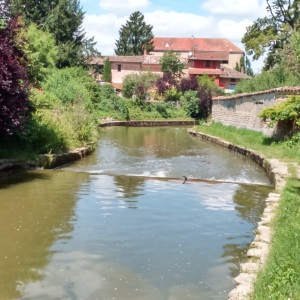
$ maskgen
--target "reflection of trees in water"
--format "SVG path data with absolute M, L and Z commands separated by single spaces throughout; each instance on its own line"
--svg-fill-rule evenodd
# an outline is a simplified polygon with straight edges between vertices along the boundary
M 264 209 L 265 205 L 265 200 L 267 196 L 270 191 L 270 187 L 259 186 L 245 185 L 239 185 L 239 186 L 234 195 L 233 200 L 235 204 L 235 208 L 238 213 L 238 216 L 250 223 L 256 226 Z M 229 267 L 230 271 L 232 277 L 236 277 L 239 273 L 239 267 L 241 262 L 245 259 L 247 250 L 248 250 L 250 243 L 241 241 L 246 239 L 248 240 L 252 238 L 252 233 L 251 236 L 248 235 L 227 238 L 233 242 L 226 244 L 223 247 L 224 251 L 221 257 L 225 258 L 227 263 L 232 263 Z M 234 238 L 238 240 L 237 243 L 233 243 Z
M 124 200 L 127 204 L 129 208 L 137 208 L 137 198 L 142 195 L 143 188 L 142 187 L 144 184 L 145 179 L 140 177 L 132 176 L 114 176 L 114 180 L 117 187 L 118 194 L 120 198 L 124 198 Z
M 238 212 L 240 217 L 254 225 L 256 225 L 259 220 L 262 213 L 265 207 L 265 200 L 267 196 L 270 191 L 270 187 L 261 186 L 243 185 L 239 185 L 239 187 L 236 191 L 235 195 L 233 196 L 233 200 L 236 205 L 235 207 Z
M 226 259 L 226 263 L 231 263 L 229 266 L 230 273 L 233 279 L 235 277 L 239 274 L 239 267 L 242 260 L 246 257 L 246 253 L 249 247 L 250 243 L 238 243 L 236 244 L 233 243 L 229 244 L 225 244 L 223 247 L 224 251 L 221 257 Z
M 79 184 L 90 179 L 87 174 L 72 173 L 55 171 L 44 172 L 31 172 L 18 177 L 13 177 L 11 181 L 7 178 L 0 186 L 0 234 L 1 238 L 0 257 L 0 286 L 5 287 L 1 291 L 1 296 L 4 299 L 13 299 L 21 297 L 15 285 L 39 280 L 43 277 L 42 272 L 49 262 L 53 253 L 52 246 L 58 239 L 65 240 L 71 238 L 69 234 L 73 229 L 73 225 L 75 213 L 76 197 L 75 197 Z

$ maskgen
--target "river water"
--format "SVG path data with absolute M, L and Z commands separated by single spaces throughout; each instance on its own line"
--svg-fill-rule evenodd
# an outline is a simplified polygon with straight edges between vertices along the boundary
M 114 127 L 102 129 L 98 147 L 93 155 L 61 169 L 53 170 L 24 172 L 0 178 L 0 299 L 97 299 L 144 300 L 225 299 L 234 285 L 232 279 L 238 274 L 239 266 L 253 237 L 253 232 L 265 205 L 264 200 L 272 188 L 265 172 L 246 158 L 215 145 L 203 142 L 188 135 L 185 127 L 136 128 Z M 188 177 L 187 183 L 182 184 L 183 175 Z

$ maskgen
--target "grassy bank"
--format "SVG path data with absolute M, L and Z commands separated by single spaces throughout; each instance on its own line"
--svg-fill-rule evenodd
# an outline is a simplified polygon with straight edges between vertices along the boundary
M 277 215 L 272 224 L 273 234 L 271 248 L 267 262 L 265 266 L 258 275 L 255 285 L 254 292 L 251 299 L 259 300 L 274 299 L 279 300 L 288 299 L 293 300 L 300 299 L 300 201 L 300 181 L 295 175 L 288 179 L 286 186 L 283 191 Z M 259 133 L 243 129 L 238 129 L 234 127 L 214 123 L 209 126 L 201 125 L 197 127 L 198 131 L 221 138 L 237 145 L 254 150 L 269 158 L 277 158 L 282 161 L 299 163 L 300 159 L 299 148 L 299 144 L 293 148 L 289 148 L 285 143 L 276 141 L 266 137 Z
M 300 163 L 300 156 L 299 145 L 295 145 L 295 147 L 291 148 L 285 143 L 280 141 L 274 140 L 272 138 L 264 136 L 262 133 L 257 132 L 246 129 L 241 129 L 231 126 L 225 126 L 219 123 L 213 123 L 209 126 L 203 125 L 199 125 L 198 130 L 204 133 L 218 137 L 223 139 L 234 144 L 253 150 L 262 154 L 267 158 L 276 158 L 284 162 L 291 163 L 293 162 Z

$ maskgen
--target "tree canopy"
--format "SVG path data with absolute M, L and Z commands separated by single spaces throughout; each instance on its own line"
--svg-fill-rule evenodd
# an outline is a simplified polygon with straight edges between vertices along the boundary
M 281 61 L 281 51 L 289 38 L 292 32 L 298 30 L 300 25 L 299 23 L 300 11 L 300 0 L 266 0 L 267 6 L 268 16 L 263 18 L 258 18 L 251 26 L 247 27 L 247 30 L 242 40 L 245 45 L 246 52 L 255 60 L 259 58 L 267 52 L 267 57 L 265 61 L 265 65 L 264 69 L 267 70 L 273 67 Z
M 81 26 L 84 18 L 84 14 L 78 0 L 12 0 L 13 5 L 12 8 L 13 13 L 22 15 L 24 18 L 26 23 L 29 24 L 32 22 L 36 23 L 39 29 L 46 30 L 53 34 L 58 48 L 58 55 L 57 66 L 60 67 L 82 65 L 86 59 L 97 52 L 94 47 L 96 43 L 93 40 L 93 38 L 87 38 L 85 33 Z
M 154 36 L 152 32 L 153 26 L 148 24 L 144 20 L 144 16 L 141 12 L 137 11 L 131 14 L 128 20 L 125 25 L 122 25 L 119 31 L 119 39 L 115 41 L 116 46 L 115 53 L 117 55 L 142 55 L 145 49 L 148 53 L 154 49 L 152 40 Z
M 181 60 L 180 58 L 180 54 L 177 52 L 172 51 L 168 51 L 167 53 L 166 51 L 160 59 L 161 69 L 164 73 L 169 73 L 173 75 L 171 76 L 179 77 L 181 76 L 183 68 L 184 68 L 184 64 Z

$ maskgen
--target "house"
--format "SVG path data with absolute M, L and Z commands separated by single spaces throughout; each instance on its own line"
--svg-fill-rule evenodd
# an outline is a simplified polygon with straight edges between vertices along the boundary
M 97 80 L 101 81 L 101 76 L 100 74 L 103 67 L 106 59 L 108 58 L 111 64 L 111 79 L 112 83 L 121 84 L 126 75 L 137 73 L 144 71 L 150 71 L 156 73 L 161 74 L 160 65 L 159 61 L 160 57 L 153 55 L 144 55 L 142 56 L 115 56 L 95 57 L 88 63 L 93 66 L 95 76 Z
M 244 52 L 234 44 L 225 38 L 194 38 L 193 36 L 190 38 L 162 37 L 154 37 L 153 42 L 154 50 L 150 54 L 162 56 L 164 52 L 173 51 L 181 53 L 182 57 L 187 59 L 191 56 L 193 56 L 196 51 L 223 52 L 228 52 L 228 62 L 226 63 L 229 68 L 233 69 L 236 67 L 236 63 L 239 63 L 241 58 L 244 54 Z
M 99 71 L 103 66 L 106 59 L 109 58 L 111 65 L 111 79 L 113 84 L 122 84 L 126 75 L 146 71 L 150 71 L 162 75 L 160 64 L 160 59 L 166 51 L 171 51 L 180 52 L 182 60 L 187 63 L 183 72 L 186 77 L 200 76 L 206 74 L 214 79 L 217 85 L 228 90 L 234 90 L 237 82 L 242 79 L 249 78 L 249 76 L 234 70 L 236 63 L 240 63 L 240 59 L 244 54 L 244 52 L 227 39 L 191 38 L 166 38 L 156 37 L 153 39 L 154 49 L 149 55 L 131 56 L 116 56 L 96 57 L 90 63 L 94 68 L 96 77 L 100 80 Z

